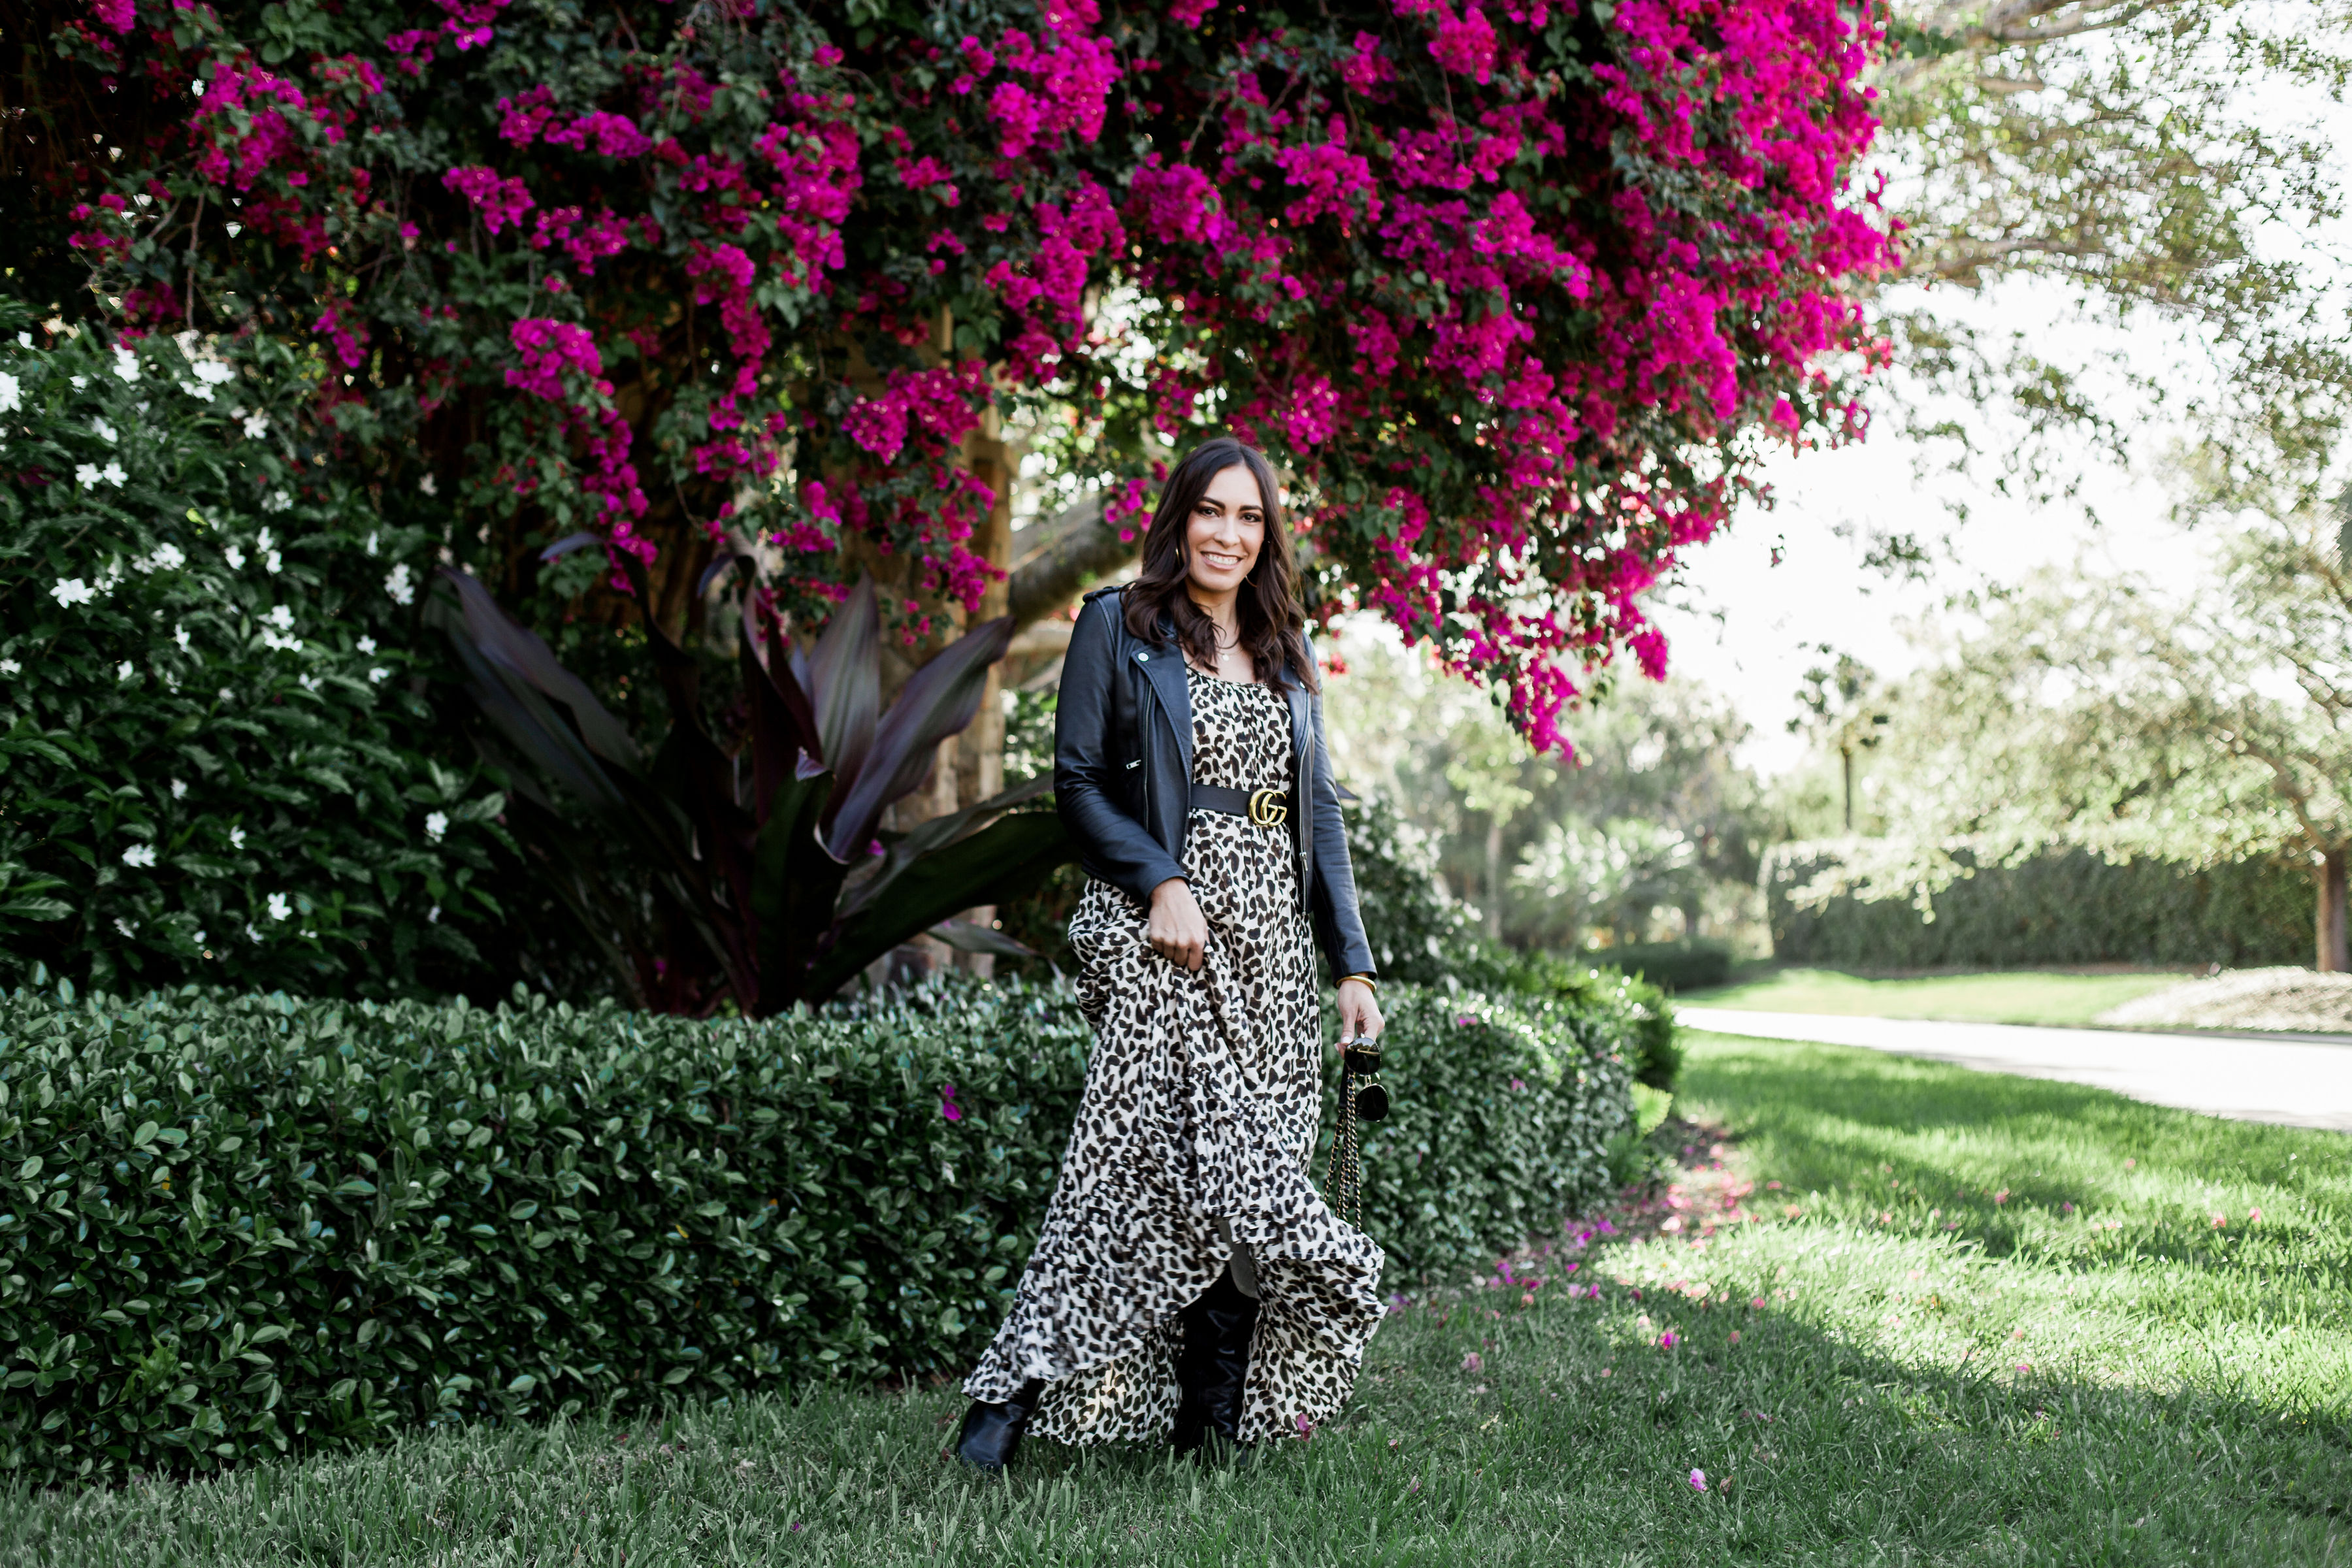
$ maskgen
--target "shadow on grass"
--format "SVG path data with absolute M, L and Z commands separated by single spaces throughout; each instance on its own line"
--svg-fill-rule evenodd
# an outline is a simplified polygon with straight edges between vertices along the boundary
M 1664 1308 L 1613 1292 L 1598 1302 L 1554 1298 L 1492 1320 L 1477 1293 L 1391 1321 L 1377 1342 L 1361 1396 L 1342 1423 L 1234 1467 L 1193 1468 L 1156 1450 L 1027 1448 L 1002 1480 L 964 1475 L 939 1454 L 961 1402 L 944 1392 L 883 1397 L 836 1392 L 682 1411 L 667 1423 L 474 1429 L 299 1466 L 253 1468 L 202 1483 L 9 1501 L 0 1522 L 0 1556 L 13 1563 L 98 1565 L 452 1562 L 955 1563 L 1311 1564 L 2123 1563 L 2315 1564 L 2343 1550 L 2352 1468 L 2342 1431 L 2249 1398 L 2137 1393 L 2087 1371 L 2015 1383 L 1932 1369 L 1864 1351 L 1803 1321 L 1733 1309 L 1675 1313 L 1682 1343 L 1661 1352 L 1631 1325 L 1634 1312 Z

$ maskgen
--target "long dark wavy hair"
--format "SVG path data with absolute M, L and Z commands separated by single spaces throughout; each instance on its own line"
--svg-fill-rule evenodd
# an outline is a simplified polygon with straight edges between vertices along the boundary
M 1217 437 L 1194 447 L 1169 474 L 1144 540 L 1140 573 L 1123 595 L 1126 626 L 1138 638 L 1158 642 L 1171 625 L 1183 651 L 1198 664 L 1213 670 L 1218 663 L 1215 625 L 1190 596 L 1188 524 L 1194 509 L 1217 474 L 1236 465 L 1249 470 L 1260 487 L 1265 534 L 1256 561 L 1236 597 L 1239 644 L 1250 653 L 1256 680 L 1272 685 L 1297 679 L 1311 691 L 1318 689 L 1315 666 L 1307 647 L 1291 533 L 1272 468 L 1261 453 L 1232 437 Z

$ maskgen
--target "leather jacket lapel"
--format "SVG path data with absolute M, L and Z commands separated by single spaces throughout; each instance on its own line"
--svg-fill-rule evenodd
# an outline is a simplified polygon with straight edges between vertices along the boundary
M 1171 647 L 1136 647 L 1129 655 L 1140 667 L 1155 690 L 1161 711 L 1171 724 L 1181 763 L 1183 779 L 1189 784 L 1193 763 L 1193 740 L 1189 706 L 1189 688 L 1181 654 Z

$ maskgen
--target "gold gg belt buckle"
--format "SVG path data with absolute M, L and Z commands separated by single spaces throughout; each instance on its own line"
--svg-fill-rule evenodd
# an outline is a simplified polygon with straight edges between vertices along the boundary
M 1285 792 L 1269 788 L 1255 791 L 1250 795 L 1248 816 L 1253 822 L 1263 826 L 1279 826 L 1286 821 L 1288 808 L 1282 799 Z

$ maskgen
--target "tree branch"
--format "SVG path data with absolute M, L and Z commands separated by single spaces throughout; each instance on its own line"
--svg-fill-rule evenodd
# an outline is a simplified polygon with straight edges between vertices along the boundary
M 1036 525 L 1044 539 L 1010 574 L 1008 603 L 1016 631 L 1063 608 L 1090 584 L 1132 560 L 1139 548 L 1140 537 L 1121 539 L 1120 531 L 1104 519 L 1102 496 L 1086 497 L 1046 523 Z
M 2032 45 L 2123 27 L 2147 12 L 2166 10 L 2188 4 L 2190 0 L 2003 0 L 1981 8 L 1967 0 L 1936 5 L 1921 21 L 1922 31 L 1951 40 L 1956 54 L 1976 56 L 2022 44 Z M 1936 70 L 1935 58 L 1916 56 L 1890 62 L 1879 75 L 1883 86 L 1903 87 Z

